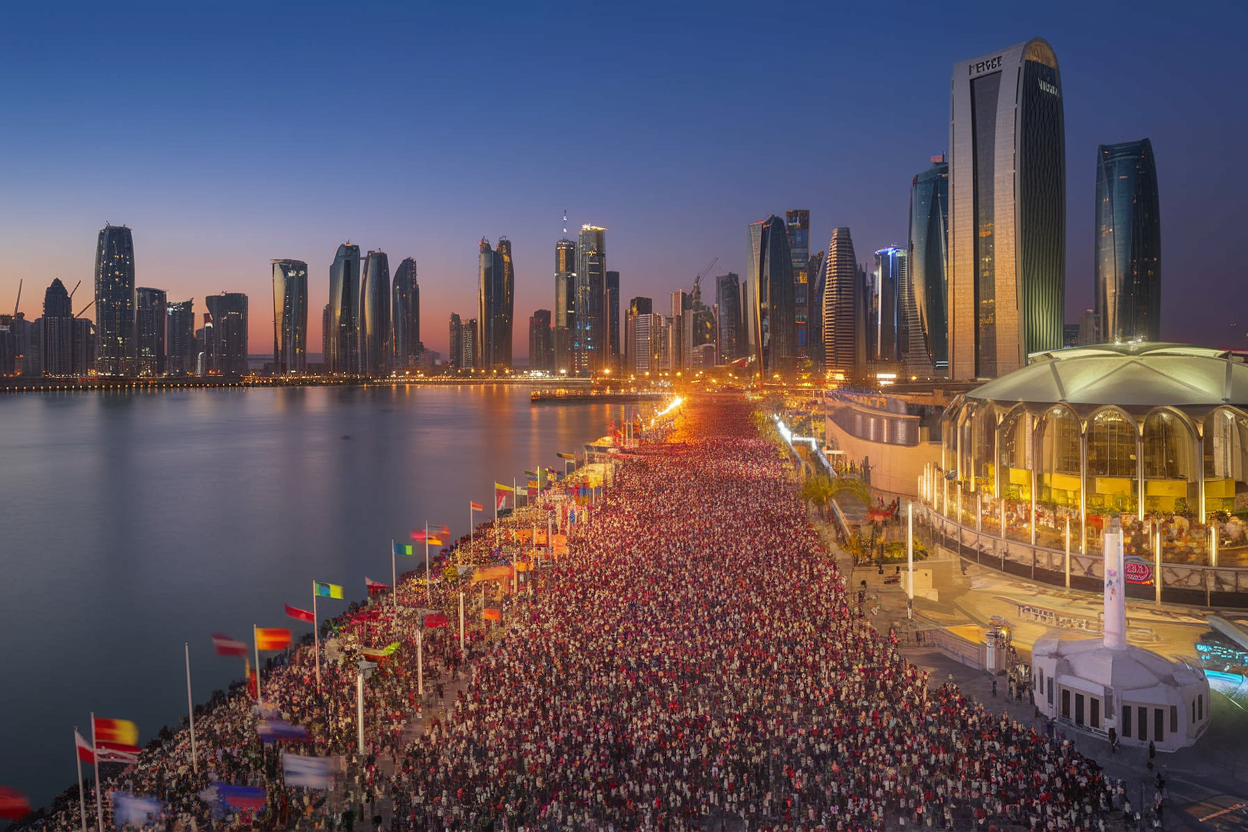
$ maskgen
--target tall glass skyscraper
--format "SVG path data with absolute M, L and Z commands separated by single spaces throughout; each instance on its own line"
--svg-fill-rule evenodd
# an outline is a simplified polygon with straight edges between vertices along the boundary
M 948 189 L 949 167 L 942 156 L 933 157 L 933 167 L 913 178 L 911 187 L 909 241 L 909 270 L 918 327 L 929 364 L 935 377 L 947 377 L 949 367 L 948 344 L 948 318 L 946 302 L 948 297 Z M 910 361 L 917 359 L 916 349 L 911 349 Z
M 576 375 L 587 376 L 601 372 L 609 358 L 609 321 L 606 316 L 606 269 L 605 228 L 583 224 L 577 247 L 577 265 L 575 277 L 575 326 L 573 344 L 573 370 Z
M 499 239 L 497 250 L 492 249 L 487 239 L 481 239 L 479 246 L 479 280 L 478 331 L 476 345 L 476 366 L 485 369 L 508 369 L 511 365 L 512 322 L 514 298 L 514 270 L 512 262 L 510 242 L 504 237 Z
M 392 313 L 392 335 L 394 367 L 401 370 L 419 366 L 422 348 L 420 325 L 420 300 L 416 261 L 409 256 L 403 260 L 394 275 Z
M 719 363 L 724 364 L 737 360 L 743 356 L 744 335 L 743 330 L 744 325 L 741 309 L 741 290 L 739 276 L 732 272 L 716 277 L 717 334 Z
M 195 323 L 193 299 L 187 301 L 167 303 L 167 357 L 170 376 L 195 375 L 198 349 L 195 338 Z
M 129 227 L 107 225 L 99 232 L 95 268 L 96 370 L 99 375 L 114 376 L 133 376 L 136 372 L 136 294 L 133 240 Z
M 1065 271 L 1065 176 L 1064 121 L 1060 72 L 1054 51 L 1045 40 L 1038 38 L 953 66 L 950 181 L 950 374 L 953 379 L 992 378 L 1023 366 L 1029 353 L 1060 348 L 1063 340 Z
M 284 259 L 271 261 L 274 310 L 274 362 L 275 372 L 280 375 L 305 373 L 307 362 L 307 328 L 308 306 L 307 264 L 303 261 Z
M 869 306 L 871 314 L 868 324 L 869 357 L 872 361 L 887 363 L 899 363 L 903 355 L 902 336 L 903 324 L 902 293 L 906 280 L 906 250 L 894 245 L 875 252 L 875 267 L 872 288 L 873 292 Z
M 1139 141 L 1098 146 L 1097 153 L 1095 252 L 1095 312 L 1099 316 L 1102 338 L 1106 341 L 1142 337 L 1149 341 L 1160 341 L 1160 310 L 1161 250 L 1158 188 L 1155 162 L 1150 140 L 1146 138 Z
M 166 291 L 152 288 L 140 287 L 136 289 L 136 334 L 137 372 L 139 376 L 151 377 L 164 376 L 167 370 L 166 357 L 166 330 L 167 298 Z
M 366 256 L 361 274 L 360 303 L 360 330 L 361 374 L 372 377 L 384 377 L 389 375 L 391 354 L 390 333 L 390 273 L 387 253 L 380 251 L 369 251 Z
M 768 377 L 782 369 L 797 355 L 793 297 L 794 293 L 793 266 L 785 222 L 777 216 L 773 215 L 766 220 L 750 224 L 751 260 L 743 312 L 751 351 L 756 358 L 758 370 Z
M 539 309 L 534 312 L 529 321 L 529 369 L 547 371 L 551 368 L 553 360 L 553 350 L 551 326 L 551 311 L 546 309 Z
M 620 280 L 619 271 L 606 271 L 605 276 L 606 308 L 606 322 L 609 333 L 608 342 L 609 351 L 607 365 L 611 367 L 620 366 Z
M 211 328 L 205 325 L 205 331 L 209 373 L 225 376 L 243 376 L 249 373 L 247 358 L 248 352 L 248 296 L 241 293 L 224 293 L 205 298 L 211 321 Z
M 324 357 L 327 372 L 352 376 L 360 371 L 360 318 L 359 311 L 360 289 L 360 247 L 350 243 L 339 245 L 330 273 L 330 323 L 328 343 L 329 351 Z
M 72 308 L 68 293 L 59 278 L 54 280 L 45 292 L 42 317 L 38 321 L 40 332 L 41 369 L 45 376 L 66 377 L 73 373 L 73 320 Z
M 576 267 L 576 245 L 573 241 L 563 238 L 556 245 L 555 292 L 554 318 L 552 323 L 553 331 L 555 370 L 572 372 L 573 367 L 573 344 L 575 339 Z
M 821 251 L 809 258 L 807 267 L 808 281 L 807 343 L 806 353 L 817 366 L 822 366 L 824 361 L 822 327 L 822 319 L 823 301 L 826 284 L 825 253 Z
M 797 354 L 807 355 L 809 342 L 809 316 L 811 288 L 809 270 L 809 211 L 804 209 L 786 211 L 785 222 L 792 263 L 794 286 L 794 319 Z
M 859 375 L 865 370 L 865 335 L 860 320 L 859 272 L 849 227 L 835 228 L 829 243 L 825 265 L 823 319 L 822 323 L 825 367 L 828 372 L 849 379 Z

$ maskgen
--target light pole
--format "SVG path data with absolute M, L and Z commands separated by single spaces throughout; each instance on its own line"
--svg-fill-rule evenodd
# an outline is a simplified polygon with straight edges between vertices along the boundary
M 370 676 L 377 667 L 377 663 L 366 661 L 360 661 L 357 665 L 357 749 L 362 755 L 365 749 L 364 730 L 364 680 Z

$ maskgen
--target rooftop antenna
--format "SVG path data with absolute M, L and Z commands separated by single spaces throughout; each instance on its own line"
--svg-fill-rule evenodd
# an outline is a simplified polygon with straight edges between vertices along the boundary
M 567 231 L 567 227 L 568 219 L 567 214 L 567 210 L 565 207 L 563 214 L 563 233 L 566 238 Z

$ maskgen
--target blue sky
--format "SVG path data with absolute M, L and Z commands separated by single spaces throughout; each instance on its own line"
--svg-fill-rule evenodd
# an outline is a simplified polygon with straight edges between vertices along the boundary
M 33 319 L 51 278 L 83 283 L 74 306 L 89 302 L 96 232 L 106 221 L 134 228 L 138 284 L 168 289 L 171 301 L 234 290 L 251 295 L 251 353 L 265 352 L 273 337 L 268 260 L 295 256 L 311 266 L 311 343 L 316 352 L 332 254 L 343 240 L 419 260 L 424 342 L 444 351 L 448 315 L 475 310 L 477 240 L 509 236 L 517 263 L 516 355 L 527 352 L 527 317 L 553 302 L 553 253 L 566 207 L 571 231 L 588 221 L 608 227 L 608 267 L 621 271 L 621 295 L 665 298 L 718 256 L 717 273 L 745 270 L 748 223 L 792 207 L 811 209 L 813 252 L 825 248 L 833 226 L 850 226 L 860 262 L 886 243 L 905 243 L 910 178 L 947 147 L 951 64 L 1039 35 L 1052 42 L 1061 64 L 1065 106 L 1068 180 L 1067 319 L 1091 303 L 1094 152 L 1097 144 L 1151 137 L 1159 170 L 1163 240 L 1163 337 L 1211 344 L 1248 329 L 1243 297 L 1248 281 L 1237 245 L 1248 206 L 1246 80 L 1239 40 L 1248 16 L 1244 3 L 856 4 L 758 3 L 186 4 L 11 4 L 5 11 L 6 44 L 0 55 L 0 308 L 7 308 L 24 278 L 22 309 Z

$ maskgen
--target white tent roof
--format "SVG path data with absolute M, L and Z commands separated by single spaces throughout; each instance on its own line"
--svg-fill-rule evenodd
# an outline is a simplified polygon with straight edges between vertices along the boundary
M 1215 407 L 1223 404 L 1248 405 L 1248 366 L 1226 351 L 1176 344 L 1132 343 L 1079 347 L 1031 355 L 1031 364 L 966 393 L 968 399 L 1001 402 L 1023 402 L 1039 404 L 1108 405 L 1149 408 L 1166 405 L 1181 407 Z

